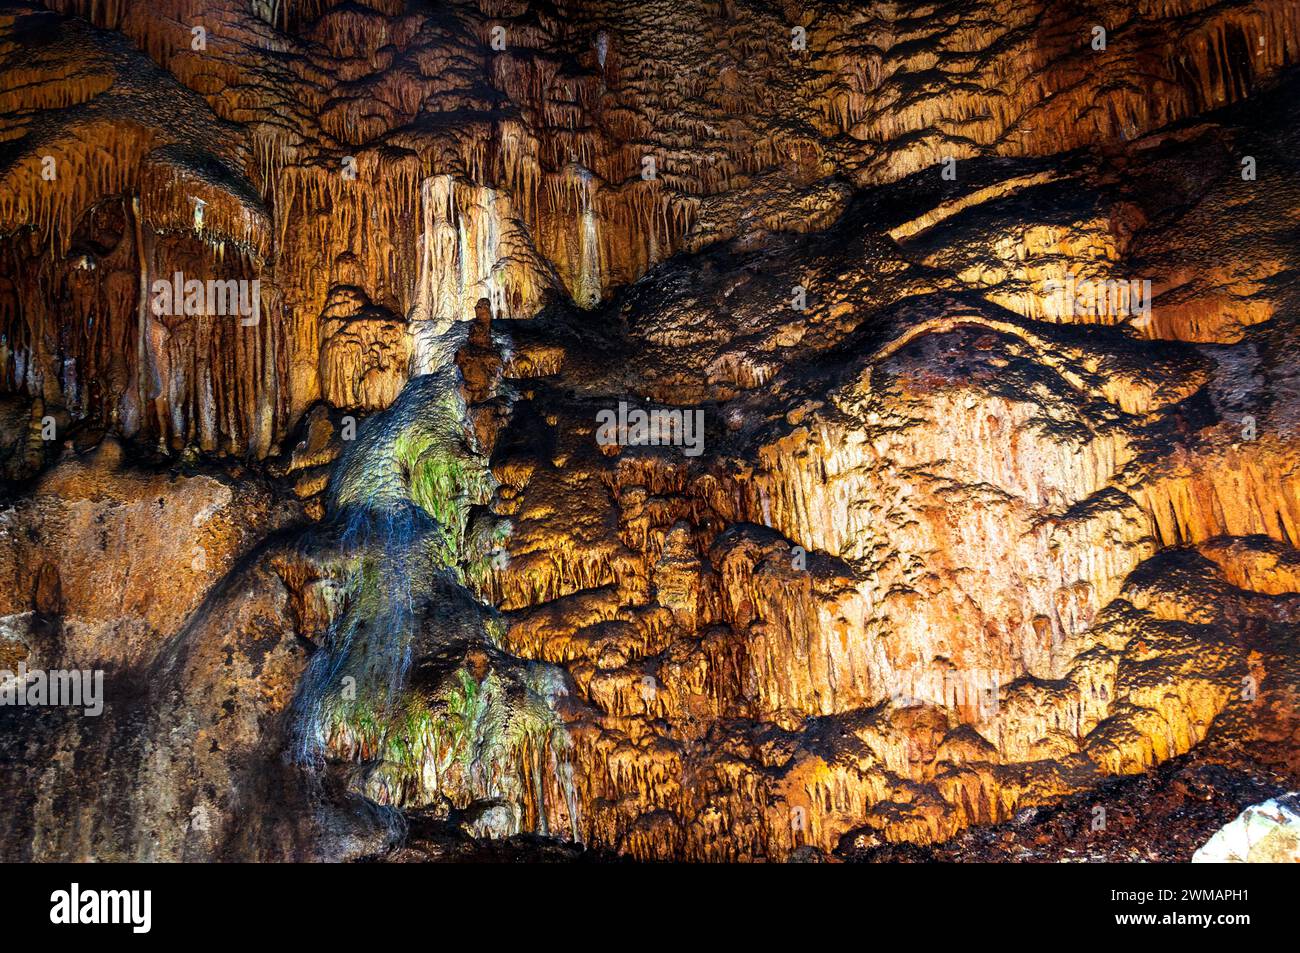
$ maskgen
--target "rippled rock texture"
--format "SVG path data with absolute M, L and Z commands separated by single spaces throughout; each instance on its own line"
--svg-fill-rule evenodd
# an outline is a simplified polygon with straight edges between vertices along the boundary
M 1127 857 L 1179 859 L 1207 826 L 1296 785 L 1300 761 L 1300 375 L 1294 364 L 1300 311 L 1300 7 L 1285 0 L 1112 3 L 600 2 L 328 0 L 6 3 L 0 7 L 0 647 L 5 670 L 102 670 L 105 709 L 0 705 L 0 851 L 6 859 L 469 859 L 510 856 L 712 860 Z M 1179 800 L 1208 802 L 1188 836 L 1143 842 L 1140 817 L 1179 817 Z

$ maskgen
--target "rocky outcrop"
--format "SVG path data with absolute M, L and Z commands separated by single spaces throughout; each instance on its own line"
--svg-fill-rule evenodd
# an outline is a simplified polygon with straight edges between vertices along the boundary
M 5 581 L 0 598 L 0 618 L 7 640 L 31 667 L 126 667 L 150 660 L 196 609 L 207 594 L 257 542 L 294 518 L 293 510 L 238 468 L 226 472 L 164 471 L 125 459 L 122 445 L 108 436 L 96 448 L 80 454 L 71 449 L 20 500 L 0 510 L 0 573 Z
M 1300 863 L 1300 815 L 1297 811 L 1297 795 L 1291 795 L 1248 807 L 1228 825 L 1217 832 L 1192 858 L 1193 863 Z

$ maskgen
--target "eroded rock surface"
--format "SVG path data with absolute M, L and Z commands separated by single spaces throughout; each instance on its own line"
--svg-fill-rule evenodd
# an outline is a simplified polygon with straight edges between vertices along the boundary
M 1300 214 L 1300 7 L 1280 0 L 1099 5 L 1087 14 L 1053 3 L 639 2 L 275 3 L 9 3 L 0 15 L 0 551 L 2 667 L 105 669 L 106 713 L 0 708 L 0 848 L 7 859 L 472 859 L 517 850 L 546 857 L 724 860 L 1023 856 L 981 841 L 987 831 L 1032 854 L 1188 859 L 1115 825 L 1109 855 L 1091 808 L 1119 802 L 1123 819 L 1211 790 L 1215 815 L 1293 788 L 1300 768 L 1300 388 L 1294 358 L 1300 307 L 1294 222 Z

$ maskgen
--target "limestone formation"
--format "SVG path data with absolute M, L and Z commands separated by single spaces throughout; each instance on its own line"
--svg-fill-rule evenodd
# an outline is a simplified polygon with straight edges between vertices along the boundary
M 0 704 L 0 857 L 7 860 L 475 859 L 535 834 L 545 856 L 726 861 L 988 856 L 980 832 L 1033 832 L 1035 857 L 1068 850 L 1096 793 L 1123 818 L 1211 787 L 1195 823 L 1215 825 L 1300 783 L 1300 256 L 1300 6 L 1286 0 L 1144 2 L 762 3 L 745 0 L 462 0 L 438 5 L 379 0 L 0 1 L 0 670 L 102 670 L 106 709 Z M 1117 828 L 1087 846 L 1095 858 L 1189 859 Z

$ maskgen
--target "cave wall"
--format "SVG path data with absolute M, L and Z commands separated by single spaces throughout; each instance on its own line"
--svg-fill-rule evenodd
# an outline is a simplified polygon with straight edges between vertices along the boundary
M 392 403 L 428 321 L 469 318 L 479 297 L 489 297 L 498 316 L 531 317 L 555 293 L 591 307 L 672 254 L 734 237 L 824 227 L 843 210 L 850 189 L 895 181 L 949 158 L 1050 155 L 1099 142 L 1132 140 L 1155 127 L 1239 100 L 1296 57 L 1298 16 L 1290 3 L 1101 4 L 1070 12 L 1050 3 L 895 5 L 872 12 L 853 4 L 637 3 L 456 3 L 431 9 L 397 3 L 228 3 L 7 5 L 2 67 L 13 78 L 0 179 L 2 388 L 64 406 L 72 416 L 170 447 L 269 455 L 314 401 L 374 409 Z M 178 273 L 194 279 L 259 279 L 261 322 L 252 326 L 150 313 L 143 290 Z M 1106 28 L 1105 49 L 1094 49 L 1093 25 Z
M 106 666 L 116 702 L 103 722 L 4 714 L 4 856 L 23 859 L 340 859 L 381 856 L 433 827 L 477 838 L 536 832 L 643 859 L 754 860 L 902 842 L 934 843 L 1195 751 L 1295 773 L 1300 494 L 1295 366 L 1299 121 L 1294 105 L 1300 7 L 1286 2 L 818 4 L 663 2 L 187 2 L 0 5 L 0 449 L 7 496 L 0 512 L 0 643 L 8 662 Z M 619 403 L 699 409 L 703 452 L 600 442 L 597 421 Z M 175 277 L 257 282 L 257 315 L 154 314 L 154 286 Z M 1064 308 L 1050 283 L 1149 280 L 1147 309 Z M 340 703 L 341 674 L 363 691 Z

